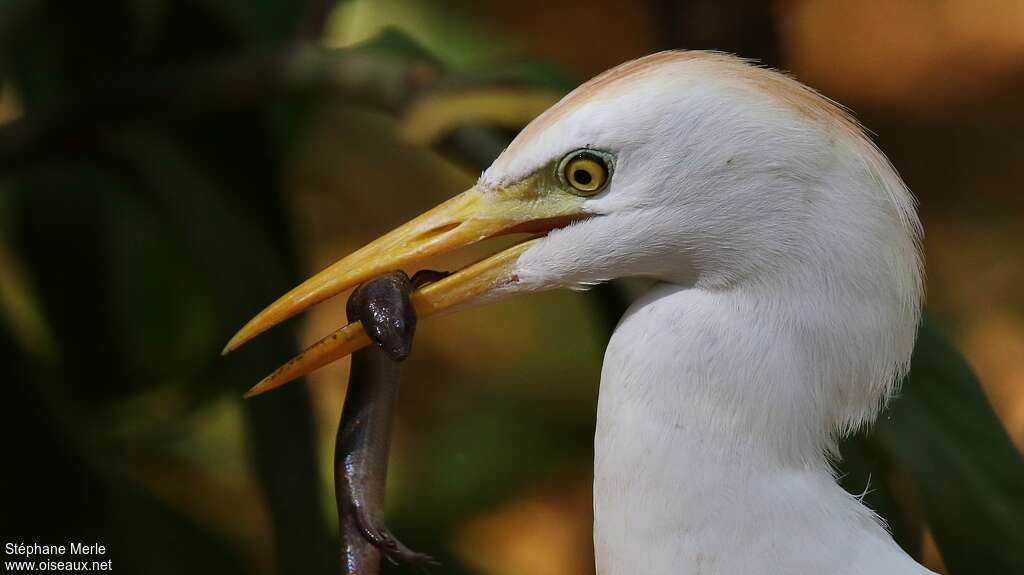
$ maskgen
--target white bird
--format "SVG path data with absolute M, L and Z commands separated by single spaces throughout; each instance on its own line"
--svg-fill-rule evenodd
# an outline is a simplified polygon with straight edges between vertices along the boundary
M 674 574 L 904 575 L 930 573 L 898 548 L 877 515 L 835 483 L 835 438 L 871 423 L 907 369 L 919 322 L 922 293 L 921 229 L 910 193 L 886 158 L 842 108 L 787 76 L 721 53 L 670 51 L 619 65 L 582 85 L 528 125 L 472 188 L 350 255 L 293 290 L 246 325 L 225 348 L 228 352 L 284 318 L 379 274 L 500 234 L 529 231 L 534 237 L 418 291 L 413 300 L 421 317 L 511 295 L 558 288 L 580 289 L 618 277 L 648 277 L 659 282 L 629 308 L 609 342 L 602 370 L 595 442 L 594 537 L 597 570 L 601 575 Z M 350 324 L 318 343 L 257 385 L 249 394 L 260 393 L 347 354 L 368 342 L 358 324 Z

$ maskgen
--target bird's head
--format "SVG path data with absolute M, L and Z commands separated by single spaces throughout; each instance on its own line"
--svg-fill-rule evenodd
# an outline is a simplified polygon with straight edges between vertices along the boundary
M 622 65 L 588 81 L 528 125 L 470 189 L 356 251 L 283 296 L 246 325 L 227 345 L 228 352 L 271 326 L 323 300 L 378 275 L 500 234 L 529 233 L 527 240 L 419 290 L 412 298 L 420 317 L 514 294 L 557 288 L 581 288 L 619 277 L 645 277 L 706 290 L 790 290 L 821 295 L 819 305 L 856 291 L 904 310 L 912 337 L 920 296 L 917 226 L 910 197 L 887 161 L 840 108 L 792 79 L 724 54 L 701 52 L 663 52 Z M 253 389 L 260 393 L 345 355 L 368 342 L 358 327 L 350 325 L 315 345 Z

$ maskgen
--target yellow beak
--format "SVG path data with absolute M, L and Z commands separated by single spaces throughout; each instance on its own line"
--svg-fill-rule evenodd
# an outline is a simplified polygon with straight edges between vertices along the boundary
M 320 302 L 384 273 L 413 265 L 429 257 L 441 254 L 499 235 L 519 232 L 541 234 L 570 223 L 581 215 L 582 198 L 564 193 L 547 193 L 528 180 L 499 190 L 470 189 L 379 238 L 327 268 L 278 299 L 246 324 L 227 344 L 222 353 L 228 354 L 264 331 Z M 419 318 L 428 317 L 462 304 L 470 304 L 497 289 L 515 283 L 514 265 L 525 251 L 538 240 L 534 237 L 415 291 L 411 298 Z M 248 391 L 246 397 L 263 393 L 346 356 L 371 343 L 358 321 L 345 326 L 315 343 Z

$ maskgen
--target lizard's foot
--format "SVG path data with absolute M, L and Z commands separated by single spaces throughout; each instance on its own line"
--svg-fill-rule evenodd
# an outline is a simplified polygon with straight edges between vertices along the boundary
M 439 562 L 429 555 L 412 550 L 400 541 L 385 527 L 371 527 L 367 526 L 362 531 L 365 538 L 380 551 L 382 555 L 394 564 L 403 563 L 409 564 L 425 570 L 426 567 L 439 565 Z

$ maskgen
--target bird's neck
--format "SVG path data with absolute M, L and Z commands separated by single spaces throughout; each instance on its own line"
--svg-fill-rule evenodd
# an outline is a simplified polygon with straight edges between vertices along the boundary
M 901 552 L 870 512 L 834 482 L 826 456 L 836 415 L 813 393 L 822 383 L 807 380 L 822 373 L 808 364 L 818 359 L 801 344 L 800 327 L 764 315 L 773 309 L 736 293 L 658 286 L 633 306 L 616 329 L 607 349 L 602 376 L 595 447 L 595 551 L 601 575 L 700 573 L 706 575 L 733 573 L 925 573 Z

